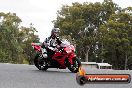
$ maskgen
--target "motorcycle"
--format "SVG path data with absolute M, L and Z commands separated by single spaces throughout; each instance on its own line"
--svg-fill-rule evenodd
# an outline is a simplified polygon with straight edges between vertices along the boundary
M 40 70 L 44 70 L 45 71 L 49 68 L 55 68 L 64 69 L 68 68 L 71 72 L 75 73 L 79 71 L 79 66 L 80 68 L 81 64 L 80 60 L 79 60 L 74 52 L 75 52 L 75 47 L 72 45 L 67 41 L 62 41 L 58 50 L 58 51 L 55 52 L 50 50 L 51 49 L 46 48 L 43 44 L 43 48 L 42 48 L 42 44 L 33 43 L 31 44 L 34 49 L 37 53 L 34 59 L 34 63 L 36 67 Z M 47 52 L 48 58 L 44 58 L 43 56 L 42 49 L 44 48 L 48 49 L 47 50 Z

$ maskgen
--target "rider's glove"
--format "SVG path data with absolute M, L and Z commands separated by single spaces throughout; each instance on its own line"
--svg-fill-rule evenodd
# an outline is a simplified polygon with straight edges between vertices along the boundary
M 56 48 L 53 49 L 54 52 L 58 52 L 58 49 Z
M 48 47 L 48 44 L 44 42 L 43 41 L 43 45 L 46 47 Z
M 60 47 L 60 45 L 55 46 L 57 47 L 58 50 Z

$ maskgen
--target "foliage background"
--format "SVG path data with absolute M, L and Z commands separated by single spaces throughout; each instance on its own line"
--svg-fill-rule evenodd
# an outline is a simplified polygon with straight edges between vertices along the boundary
M 73 3 L 72 4 L 71 6 L 65 5 L 58 11 L 57 16 L 58 14 L 57 19 L 53 21 L 55 26 L 55 27 L 59 27 L 61 30 L 61 36 L 69 39 L 69 41 L 74 42 L 76 46 L 77 54 L 79 58 L 82 58 L 82 61 L 87 61 L 92 62 L 90 61 L 101 62 L 106 62 L 112 64 L 115 69 L 132 69 L 132 57 L 131 59 L 132 53 L 132 7 L 122 8 L 120 7 L 115 3 L 111 0 L 104 0 L 102 3 L 98 2 L 95 3 L 85 2 L 81 4 L 77 2 Z
M 72 3 L 72 5 L 63 5 L 61 9 L 57 13 L 57 17 L 58 18 L 53 21 L 55 27 L 59 27 L 61 30 L 61 35 L 60 33 L 61 38 L 66 38 L 76 46 L 76 53 L 79 58 L 83 61 L 96 62 L 106 62 L 112 64 L 114 69 L 132 69 L 132 7 L 122 8 L 111 0 L 105 0 L 101 3 L 99 2 L 93 3 L 89 2 L 85 2 L 81 4 L 77 2 Z M 34 28 L 32 22 L 29 27 L 20 26 L 20 25 L 22 21 L 16 14 L 17 13 L 6 13 L 0 12 L 0 62 L 7 63 L 23 63 L 32 64 L 35 53 L 31 46 L 32 41 L 33 42 L 39 42 L 39 36 L 35 34 L 37 32 L 36 28 Z

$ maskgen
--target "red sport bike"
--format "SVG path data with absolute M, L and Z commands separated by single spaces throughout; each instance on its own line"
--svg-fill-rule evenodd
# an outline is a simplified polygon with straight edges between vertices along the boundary
M 49 68 L 55 68 L 64 69 L 68 68 L 71 72 L 75 73 L 78 72 L 79 68 L 81 65 L 81 63 L 79 59 L 77 58 L 75 52 L 74 54 L 75 50 L 75 47 L 72 45 L 67 41 L 62 41 L 60 45 L 60 49 L 59 47 L 58 51 L 54 52 L 49 49 L 45 47 L 42 48 L 45 48 L 46 48 L 48 56 L 48 58 L 44 58 L 42 54 L 41 47 L 42 44 L 33 43 L 31 44 L 34 49 L 37 53 L 35 57 L 34 62 L 35 66 L 40 70 L 45 70 L 45 71 Z

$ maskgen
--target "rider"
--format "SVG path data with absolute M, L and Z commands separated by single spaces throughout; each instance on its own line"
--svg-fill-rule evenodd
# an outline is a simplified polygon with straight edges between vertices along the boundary
M 43 50 L 42 49 L 43 57 L 46 58 L 48 57 L 47 53 L 47 49 L 49 52 L 49 50 L 55 52 L 59 50 L 57 49 L 61 43 L 61 42 L 58 35 L 59 35 L 60 31 L 60 29 L 58 28 L 53 28 L 51 32 L 51 33 L 50 37 L 46 38 L 44 42 L 43 43 L 44 46 L 42 46 Z

